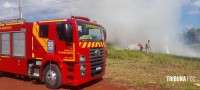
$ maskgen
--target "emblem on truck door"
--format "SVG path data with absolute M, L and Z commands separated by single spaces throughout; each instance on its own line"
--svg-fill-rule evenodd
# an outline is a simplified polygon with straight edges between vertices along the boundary
M 48 43 L 47 47 L 48 45 L 47 49 L 48 53 L 54 53 L 54 48 L 55 44 L 54 46 L 54 40 L 48 40 L 47 45 Z
M 95 56 L 100 56 L 100 50 L 98 49 L 96 50 L 95 51 Z

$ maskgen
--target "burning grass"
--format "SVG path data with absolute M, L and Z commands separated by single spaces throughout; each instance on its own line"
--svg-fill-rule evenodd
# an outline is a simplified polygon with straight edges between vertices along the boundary
M 108 54 L 107 61 L 106 74 L 105 78 L 118 83 L 127 84 L 131 86 L 145 87 L 145 85 L 151 84 L 155 84 L 162 88 L 172 88 L 182 90 L 186 89 L 193 90 L 199 90 L 200 88 L 199 86 L 195 85 L 196 84 L 200 84 L 200 59 L 198 58 L 194 58 L 184 57 L 172 55 L 163 54 L 153 53 L 147 55 L 146 53 L 138 51 L 128 50 L 117 50 L 113 49 L 110 47 L 108 47 Z M 178 82 L 174 82 L 168 81 L 167 80 L 166 76 L 195 76 L 195 81 Z

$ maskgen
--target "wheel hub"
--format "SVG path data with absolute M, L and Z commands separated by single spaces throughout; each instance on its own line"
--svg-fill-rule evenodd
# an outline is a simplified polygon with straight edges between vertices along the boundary
M 56 80 L 56 73 L 54 71 L 50 70 L 49 70 L 46 75 L 46 81 L 50 84 L 52 85 L 55 84 Z

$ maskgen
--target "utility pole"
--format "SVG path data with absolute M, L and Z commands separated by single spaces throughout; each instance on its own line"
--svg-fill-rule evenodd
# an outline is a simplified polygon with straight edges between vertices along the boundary
M 23 16 L 22 15 L 22 0 L 19 0 L 19 8 L 20 14 L 19 12 L 20 16 L 20 20 L 22 20 Z

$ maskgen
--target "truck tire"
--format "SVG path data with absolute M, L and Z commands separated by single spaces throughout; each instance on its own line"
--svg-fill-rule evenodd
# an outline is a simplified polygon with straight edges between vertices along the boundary
M 57 65 L 53 64 L 49 65 L 46 67 L 45 68 L 43 71 L 43 73 L 44 79 L 43 79 L 47 88 L 53 89 L 57 89 L 58 88 L 62 85 L 62 81 L 61 74 L 60 70 Z M 50 67 L 51 65 L 51 69 L 50 71 Z
M 0 72 L 0 77 L 4 76 L 3 75 L 3 72 Z

